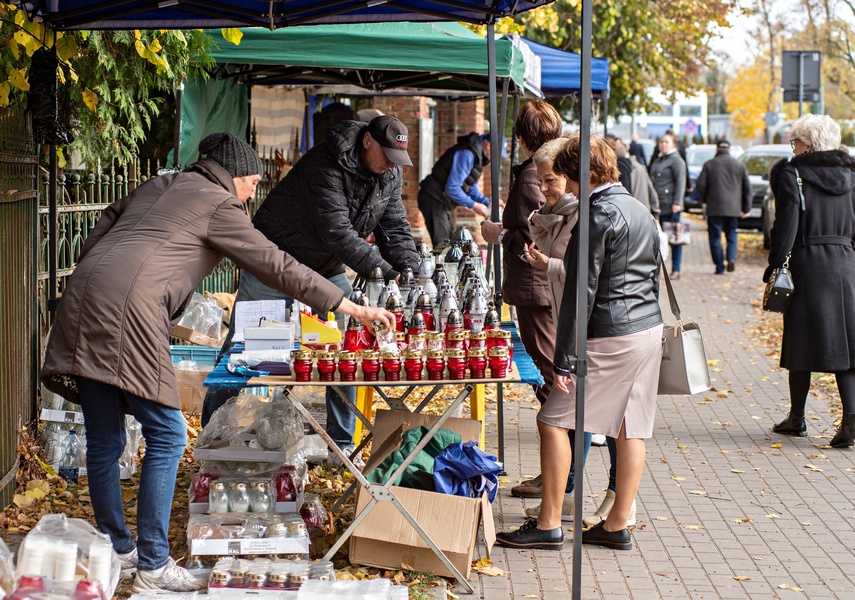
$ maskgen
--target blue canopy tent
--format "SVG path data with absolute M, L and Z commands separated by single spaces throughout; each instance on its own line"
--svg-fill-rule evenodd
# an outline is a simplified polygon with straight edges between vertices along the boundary
M 541 90 L 545 97 L 552 98 L 580 93 L 581 85 L 582 56 L 578 54 L 561 50 L 522 38 L 534 53 L 540 57 L 541 63 Z M 608 93 L 610 80 L 609 73 L 609 61 L 604 58 L 593 58 L 591 68 L 591 91 L 598 94 Z
M 497 123 L 494 32 L 496 19 L 511 16 L 548 4 L 554 0 L 492 0 L 488 6 L 486 0 L 402 0 L 387 2 L 301 0 L 171 0 L 164 2 L 145 0 L 119 0 L 110 2 L 102 0 L 12 0 L 26 7 L 31 18 L 39 18 L 54 29 L 176 29 L 260 26 L 276 29 L 280 26 L 319 23 L 451 20 L 487 24 L 490 108 L 489 113 L 491 123 Z M 592 72 L 592 0 L 581 0 L 581 72 L 580 77 L 581 119 L 580 174 L 590 173 L 590 143 Z M 587 323 L 587 270 L 589 235 L 588 227 L 589 205 L 581 201 L 579 211 L 577 281 L 577 323 Z M 583 324 L 577 331 L 577 357 L 572 369 L 577 376 L 576 395 L 576 448 L 583 444 L 587 330 Z M 57 161 L 56 146 L 50 146 L 50 212 L 51 236 L 55 241 Z M 581 535 L 573 535 L 573 573 L 572 598 L 581 599 Z M 574 458 L 577 484 L 574 530 L 581 532 L 583 468 L 581 451 Z M 491 177 L 494 198 L 499 196 L 499 130 L 492 126 L 492 148 Z M 50 258 L 51 279 L 49 285 L 52 307 L 56 301 L 56 256 L 54 244 Z M 587 198 L 591 189 L 588 177 L 581 176 L 579 198 Z M 470 593 L 474 590 L 465 579 L 457 578 Z M 494 202 L 492 218 L 498 220 L 498 202 Z

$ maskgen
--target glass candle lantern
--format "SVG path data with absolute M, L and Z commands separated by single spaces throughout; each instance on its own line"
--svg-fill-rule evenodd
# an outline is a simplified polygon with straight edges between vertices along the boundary
M 232 512 L 249 512 L 250 503 L 249 494 L 246 483 L 236 482 L 228 486 L 227 490 L 229 511 Z
M 407 380 L 414 381 L 422 380 L 422 372 L 424 364 L 424 355 L 422 351 L 412 349 L 408 349 L 405 354 L 404 366 Z
M 446 349 L 459 349 L 465 352 L 467 348 L 468 332 L 463 329 L 448 332 L 447 336 Z
M 338 370 L 339 372 L 341 381 L 355 381 L 357 369 L 356 353 L 351 351 L 344 351 L 339 354 Z
M 263 513 L 270 512 L 273 506 L 272 492 L 268 481 L 257 481 L 250 484 L 249 497 L 249 510 L 252 512 Z
M 496 330 L 494 333 L 494 346 L 505 347 L 508 349 L 509 360 L 513 360 L 513 345 L 511 339 L 511 332 L 504 330 Z
M 216 481 L 210 483 L 208 501 L 209 499 L 209 513 L 225 513 L 229 512 L 229 504 L 226 486 L 224 482 Z
M 335 381 L 336 363 L 336 353 L 331 351 L 324 351 L 318 356 L 317 367 L 320 381 Z
M 395 339 L 399 355 L 403 355 L 406 350 L 408 346 L 406 338 L 406 334 L 402 332 L 395 332 Z
M 503 378 L 507 376 L 510 364 L 510 358 L 508 348 L 501 346 L 495 346 L 490 349 L 489 356 L 489 360 L 490 374 L 492 378 Z
M 456 380 L 461 380 L 465 379 L 466 373 L 466 365 L 465 350 L 454 348 L 446 349 L 447 364 L 449 375 L 449 379 Z
M 487 365 L 487 354 L 485 348 L 475 347 L 470 347 L 468 357 L 468 362 L 470 378 L 475 379 L 484 379 Z
M 426 365 L 429 380 L 442 380 L 444 376 L 445 366 L 445 361 L 444 352 L 441 350 L 428 350 L 427 353 Z
M 383 358 L 382 363 L 385 379 L 388 381 L 396 381 L 400 380 L 401 362 L 401 358 L 397 353 L 391 352 L 384 352 L 382 356 Z
M 302 350 L 294 353 L 292 366 L 295 380 L 301 382 L 306 382 L 311 380 L 313 366 L 312 361 L 313 354 L 312 351 L 306 350 Z
M 427 338 L 427 350 L 434 350 L 443 351 L 445 348 L 445 333 L 433 331 L 428 333 Z
M 408 336 L 408 349 L 423 351 L 427 349 L 426 337 L 425 333 L 413 333 L 411 332 Z
M 376 351 L 362 351 L 361 354 L 362 359 L 361 364 L 362 372 L 364 381 L 376 381 L 379 379 L 380 363 L 380 353 Z
M 469 332 L 468 347 L 469 349 L 476 348 L 480 348 L 487 349 L 487 332 L 482 330 L 477 332 L 471 331 Z

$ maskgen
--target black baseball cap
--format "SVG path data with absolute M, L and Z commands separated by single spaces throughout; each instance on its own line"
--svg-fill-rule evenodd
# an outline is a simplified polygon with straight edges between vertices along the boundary
M 369 124 L 368 130 L 373 139 L 379 143 L 387 159 L 395 164 L 409 166 L 413 166 L 407 152 L 408 142 L 408 131 L 406 126 L 396 118 L 384 115 L 374 118 Z
M 717 141 L 717 148 L 722 149 L 729 149 L 731 145 L 729 141 L 725 139 L 724 139 Z

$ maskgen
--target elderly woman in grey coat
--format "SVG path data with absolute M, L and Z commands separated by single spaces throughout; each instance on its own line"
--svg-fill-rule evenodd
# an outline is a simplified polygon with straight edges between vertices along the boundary
M 107 207 L 89 235 L 65 290 L 48 343 L 41 378 L 46 387 L 82 407 L 87 430 L 87 471 L 95 519 L 101 531 L 108 534 L 125 572 L 138 571 L 132 591 L 193 592 L 206 586 L 171 559 L 168 532 L 178 465 L 187 444 L 186 422 L 182 413 L 169 345 L 169 327 L 178 321 L 193 291 L 224 256 L 268 285 L 284 291 L 323 312 L 335 310 L 351 315 L 368 325 L 378 318 L 391 328 L 394 316 L 384 310 L 362 307 L 350 302 L 339 288 L 286 254 L 253 227 L 243 204 L 254 195 L 262 174 L 262 163 L 251 146 L 227 133 L 205 137 L 198 149 L 208 157 L 191 165 L 186 171 L 150 179 L 128 196 Z M 146 445 L 137 500 L 137 540 L 126 525 L 118 462 L 126 441 L 125 413 L 132 413 L 141 426 Z

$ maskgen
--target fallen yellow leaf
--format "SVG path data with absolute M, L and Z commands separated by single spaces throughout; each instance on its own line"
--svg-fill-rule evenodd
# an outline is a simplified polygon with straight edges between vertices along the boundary
M 672 476 L 672 480 L 679 481 L 684 481 L 685 479 L 684 477 L 680 477 Z
M 489 566 L 491 567 L 485 567 L 476 569 L 477 572 L 483 575 L 494 577 L 502 576 L 506 573 L 501 569 L 495 567 Z
M 751 577 L 745 576 L 733 576 L 733 579 L 737 581 L 750 581 L 751 579 Z
M 775 443 L 770 446 L 771 448 L 776 449 L 782 448 L 782 443 Z
M 702 529 L 702 527 L 697 525 L 686 525 L 685 524 L 684 529 L 691 530 L 698 530 Z
M 731 472 L 735 474 L 743 474 L 746 473 L 742 470 L 736 469 L 732 469 Z
M 771 519 L 781 518 L 781 516 L 774 513 L 769 514 L 765 515 L 766 518 Z

